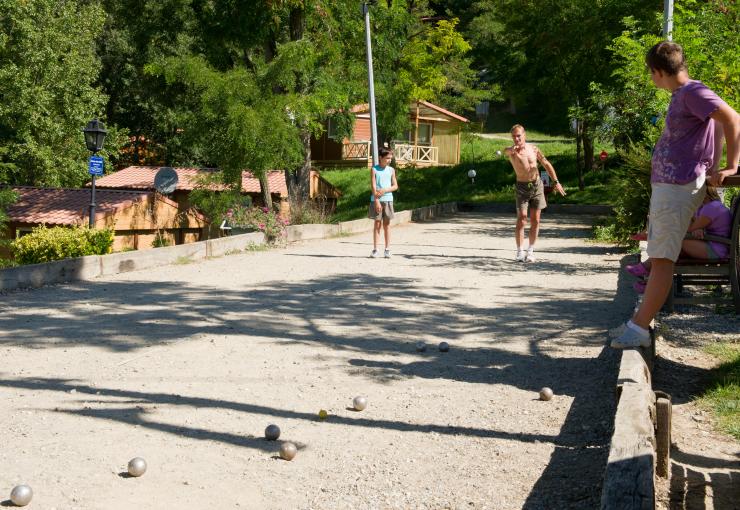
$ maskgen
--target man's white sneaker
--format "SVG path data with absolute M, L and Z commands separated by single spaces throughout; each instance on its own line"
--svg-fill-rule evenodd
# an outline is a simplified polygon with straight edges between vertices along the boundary
M 371 253 L 370 257 L 373 258 L 377 258 L 379 257 L 379 253 L 377 249 L 374 249 Z
M 527 252 L 525 260 L 525 262 L 535 262 L 535 260 L 536 260 L 534 255 L 533 252 Z
M 644 335 L 631 327 L 627 326 L 619 337 L 613 340 L 610 344 L 612 348 L 621 349 L 641 347 L 649 347 L 651 344 L 651 339 L 648 332 Z
M 526 253 L 522 250 L 518 250 L 517 253 L 515 260 L 518 262 L 523 262 L 525 261 Z

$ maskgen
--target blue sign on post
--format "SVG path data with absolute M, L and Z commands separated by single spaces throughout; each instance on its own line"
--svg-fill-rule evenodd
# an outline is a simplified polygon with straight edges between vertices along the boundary
M 92 155 L 89 160 L 89 174 L 95 176 L 100 176 L 104 175 L 104 161 L 102 156 Z

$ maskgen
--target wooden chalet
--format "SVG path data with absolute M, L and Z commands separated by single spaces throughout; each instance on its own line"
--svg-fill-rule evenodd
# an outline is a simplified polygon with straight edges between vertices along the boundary
M 391 145 L 397 166 L 422 166 L 454 165 L 460 162 L 461 135 L 462 126 L 469 121 L 465 118 L 426 101 L 418 101 L 409 105 L 409 119 L 411 127 L 402 139 L 394 140 Z M 371 166 L 372 162 L 370 115 L 368 104 L 355 106 L 352 111 L 355 117 L 353 131 L 350 137 L 337 141 L 334 127 L 329 120 L 325 130 L 320 139 L 312 139 L 311 146 L 313 164 L 319 167 L 354 166 Z

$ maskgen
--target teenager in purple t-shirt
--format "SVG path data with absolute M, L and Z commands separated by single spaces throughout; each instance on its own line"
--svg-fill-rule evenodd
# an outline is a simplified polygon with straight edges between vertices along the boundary
M 731 211 L 722 202 L 716 188 L 707 185 L 705 198 L 693 218 L 687 230 L 688 236 L 682 242 L 681 255 L 695 259 L 718 260 L 727 258 L 729 254 L 729 246 L 720 242 L 704 240 L 705 235 L 711 235 L 725 238 L 729 238 L 731 229 L 732 217 Z M 639 278 L 645 278 L 649 276 L 652 265 L 651 258 L 643 262 L 633 265 L 626 265 L 625 270 L 629 273 Z M 641 294 L 645 292 L 646 280 L 638 280 L 634 285 L 635 290 Z
M 725 177 L 736 172 L 740 155 L 740 115 L 703 84 L 689 78 L 681 45 L 665 41 L 654 45 L 646 54 L 646 63 L 655 86 L 672 92 L 664 129 L 653 154 L 651 179 L 652 189 L 650 204 L 647 251 L 652 263 L 651 272 L 640 307 L 619 336 L 610 345 L 615 348 L 650 346 L 649 325 L 664 303 L 671 287 L 674 264 L 680 253 L 684 236 L 694 214 L 702 203 L 705 195 L 705 180 L 715 186 L 720 186 Z M 707 170 L 715 167 L 715 160 L 721 159 L 721 145 L 715 143 L 715 123 L 720 123 L 727 142 L 727 165 L 706 178 Z

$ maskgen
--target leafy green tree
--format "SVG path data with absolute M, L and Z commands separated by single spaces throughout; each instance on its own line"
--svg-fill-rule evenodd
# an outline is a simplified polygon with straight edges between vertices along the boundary
M 101 64 L 95 54 L 94 42 L 103 22 L 103 10 L 95 3 L 83 3 L 54 0 L 19 1 L 15 0 L 0 0 L 0 163 L 10 183 L 29 185 L 62 186 L 79 186 L 87 180 L 86 165 L 87 152 L 81 130 L 87 121 L 103 112 L 106 97 L 94 84 Z M 104 155 L 115 154 L 117 135 L 113 128 Z
M 269 170 L 295 166 L 301 158 L 298 130 L 292 121 L 285 97 L 271 92 L 264 74 L 256 74 L 242 67 L 223 72 L 214 69 L 201 57 L 168 59 L 160 69 L 168 83 L 181 83 L 190 89 L 198 98 L 198 105 L 184 126 L 184 138 L 203 145 L 204 155 L 222 170 L 225 185 L 237 190 L 241 187 L 241 171 L 249 168 L 260 181 L 265 203 L 268 207 L 272 206 L 267 174 Z M 157 71 L 156 66 L 152 66 L 153 71 Z
M 613 141 L 618 147 L 625 148 L 634 142 L 653 146 L 662 129 L 662 121 L 670 99 L 669 93 L 654 86 L 645 68 L 645 55 L 649 48 L 661 40 L 659 21 L 654 21 L 643 27 L 632 18 L 626 18 L 625 29 L 608 48 L 612 53 L 612 81 L 608 84 L 592 84 L 593 98 L 593 107 L 590 112 L 594 120 L 595 131 L 598 136 Z M 677 6 L 674 21 L 674 40 L 683 46 L 690 76 L 701 81 L 714 90 L 735 109 L 740 108 L 740 36 L 734 28 L 740 20 L 740 6 L 736 3 L 687 1 Z
M 372 10 L 373 36 L 379 137 L 386 142 L 398 137 L 410 128 L 408 117 L 408 106 L 412 101 L 423 100 L 431 101 L 457 112 L 469 112 L 480 100 L 490 100 L 498 97 L 498 88 L 479 83 L 477 74 L 472 68 L 472 58 L 468 57 L 471 46 L 457 29 L 459 21 L 454 15 L 447 19 L 432 18 L 426 2 L 388 2 L 388 6 L 379 6 Z
M 5 237 L 6 228 L 8 220 L 7 212 L 7 207 L 17 200 L 17 196 L 10 188 L 0 187 L 0 246 L 7 245 L 8 241 Z
M 203 164 L 200 144 L 193 144 L 182 137 L 181 125 L 189 107 L 191 99 L 179 84 L 168 85 L 162 76 L 146 72 L 147 64 L 175 55 L 189 56 L 195 45 L 202 46 L 204 24 L 201 18 L 207 16 L 207 4 L 190 0 L 100 0 L 105 10 L 105 22 L 102 31 L 97 38 L 97 51 L 102 65 L 98 84 L 107 95 L 106 114 L 110 122 L 126 129 L 131 136 L 128 149 L 120 164 Z

